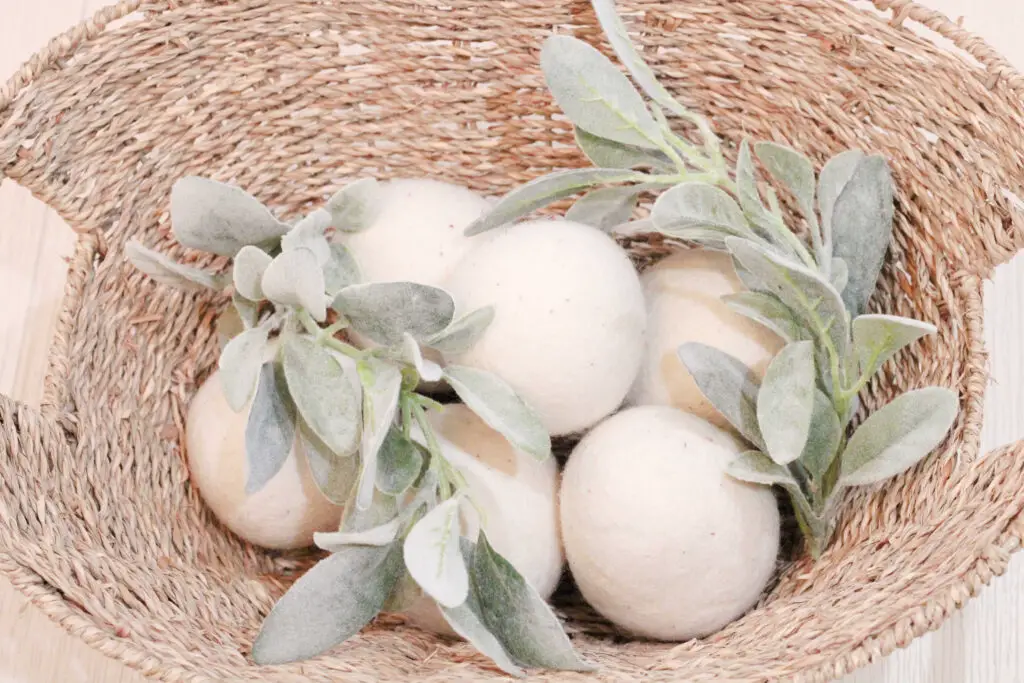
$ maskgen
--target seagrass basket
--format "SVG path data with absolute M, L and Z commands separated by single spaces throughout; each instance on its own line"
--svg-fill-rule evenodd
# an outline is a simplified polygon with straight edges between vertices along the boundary
M 189 173 L 234 181 L 289 218 L 354 176 L 437 176 L 494 195 L 552 169 L 584 165 L 538 73 L 538 47 L 550 31 L 571 32 L 606 48 L 588 2 L 555 0 L 159 0 L 132 0 L 107 9 L 52 42 L 0 89 L 0 173 L 25 186 L 59 213 L 79 234 L 51 355 L 43 405 L 37 409 L 0 397 L 0 570 L 42 610 L 92 647 L 162 681 L 478 681 L 501 675 L 466 644 L 439 640 L 387 615 L 330 654 L 304 664 L 259 669 L 246 656 L 263 615 L 313 557 L 264 552 L 244 544 L 217 524 L 191 487 L 181 447 L 185 406 L 218 359 L 213 320 L 225 301 L 212 295 L 185 295 L 155 284 L 125 263 L 121 247 L 129 236 L 182 256 L 169 234 L 168 199 L 172 181 Z M 733 144 L 744 135 L 787 142 L 821 162 L 830 154 L 853 145 L 888 156 L 898 185 L 897 234 L 873 308 L 933 321 L 941 333 L 901 354 L 863 398 L 873 408 L 903 390 L 934 383 L 958 389 L 963 409 L 950 439 L 922 465 L 888 485 L 849 496 L 835 543 L 817 564 L 797 557 L 758 608 L 712 637 L 678 646 L 617 637 L 566 591 L 559 603 L 580 652 L 602 667 L 596 675 L 537 673 L 544 680 L 827 680 L 869 663 L 937 625 L 1005 567 L 1024 536 L 1024 446 L 1015 445 L 978 457 L 986 366 L 982 337 L 982 278 L 1024 244 L 1009 192 L 1023 196 L 1024 79 L 991 49 L 938 14 L 904 0 L 875 0 L 878 11 L 833 0 L 627 0 L 619 9 L 662 80 Z M 641 256 L 664 245 L 637 240 L 629 246 Z

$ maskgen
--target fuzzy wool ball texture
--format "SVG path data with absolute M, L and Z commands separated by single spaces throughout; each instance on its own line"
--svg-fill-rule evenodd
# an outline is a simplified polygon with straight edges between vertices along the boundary
M 585 599 L 604 616 L 630 633 L 661 640 L 680 641 L 712 633 L 753 607 L 774 572 L 779 545 L 780 518 L 771 488 L 743 483 L 726 475 L 727 464 L 746 448 L 730 434 L 693 415 L 665 406 L 642 406 L 621 411 L 592 430 L 573 451 L 563 474 L 560 498 L 562 532 L 569 567 Z
M 704 418 L 722 427 L 728 427 L 728 423 L 703 395 L 676 352 L 685 342 L 697 342 L 717 348 L 736 357 L 762 377 L 772 357 L 783 347 L 783 340 L 766 328 L 730 309 L 720 297 L 745 290 L 735 271 L 730 256 L 722 252 L 695 249 L 674 254 L 646 270 L 641 277 L 647 304 L 647 347 L 641 368 L 627 400 L 630 405 L 671 405 Z
M 478 245 L 456 266 L 444 286 L 453 295 L 461 313 L 492 304 L 495 309 L 495 320 L 472 349 L 447 361 L 491 371 L 505 380 L 536 410 L 549 433 L 563 435 L 586 429 L 618 408 L 637 374 L 643 352 L 646 321 L 643 294 L 636 271 L 625 252 L 608 236 L 591 227 L 563 220 L 536 220 L 496 230 L 490 239 Z

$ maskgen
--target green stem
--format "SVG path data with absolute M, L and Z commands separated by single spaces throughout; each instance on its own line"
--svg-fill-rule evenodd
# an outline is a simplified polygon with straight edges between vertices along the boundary
M 340 352 L 345 355 L 356 360 L 362 359 L 364 353 L 355 347 L 347 343 L 333 337 L 328 337 L 321 340 L 323 345 Z
M 309 313 L 305 309 L 299 308 L 295 310 L 297 319 L 308 333 L 315 336 L 319 336 L 321 329 L 319 326 Z
M 453 494 L 451 475 L 452 468 L 444 457 L 442 450 L 422 405 L 413 403 L 412 408 L 412 413 L 427 442 L 427 448 L 431 455 L 430 468 L 438 478 L 440 496 L 442 501 L 449 499 Z
M 340 317 L 337 321 L 328 327 L 320 330 L 319 335 L 320 340 L 332 337 L 340 331 L 348 326 L 348 322 L 344 317 Z

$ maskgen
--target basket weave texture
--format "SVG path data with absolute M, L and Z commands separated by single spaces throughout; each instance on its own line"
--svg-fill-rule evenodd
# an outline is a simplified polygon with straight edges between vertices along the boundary
M 584 165 L 538 73 L 538 46 L 553 29 L 605 45 L 587 2 L 551 0 L 234 0 L 132 0 L 107 9 L 55 40 L 0 89 L 0 171 L 51 205 L 79 234 L 52 352 L 43 405 L 37 409 L 0 397 L 0 570 L 52 618 L 96 649 L 163 681 L 479 681 L 500 675 L 466 644 L 439 641 L 388 615 L 329 655 L 301 664 L 260 670 L 246 656 L 263 616 L 310 559 L 260 552 L 218 526 L 190 485 L 181 447 L 184 408 L 218 358 L 212 322 L 225 301 L 212 295 L 185 295 L 155 284 L 125 264 L 121 248 L 128 236 L 190 260 L 208 257 L 182 251 L 169 235 L 169 186 L 182 175 L 199 174 L 236 182 L 289 219 L 353 176 L 437 176 L 493 195 L 552 169 Z M 1018 444 L 978 457 L 985 375 L 981 279 L 1024 244 L 1008 191 L 1021 196 L 1024 79 L 990 48 L 943 17 L 908 1 L 875 0 L 877 12 L 830 0 L 626 0 L 619 9 L 662 80 L 689 106 L 706 113 L 731 145 L 744 135 L 787 142 L 820 163 L 830 154 L 853 145 L 889 157 L 898 187 L 897 235 L 873 309 L 931 320 L 941 333 L 899 356 L 864 398 L 874 408 L 901 391 L 933 383 L 958 389 L 963 403 L 960 419 L 945 446 L 919 467 L 884 487 L 851 495 L 835 543 L 818 564 L 797 560 L 756 610 L 704 641 L 673 645 L 611 638 L 606 627 L 567 602 L 568 627 L 584 655 L 602 666 L 598 675 L 538 673 L 535 680 L 827 680 L 866 664 L 938 625 L 1005 567 L 1024 536 L 1024 447 Z M 936 33 L 922 38 L 908 26 L 916 21 Z M 939 47 L 939 33 L 962 50 Z

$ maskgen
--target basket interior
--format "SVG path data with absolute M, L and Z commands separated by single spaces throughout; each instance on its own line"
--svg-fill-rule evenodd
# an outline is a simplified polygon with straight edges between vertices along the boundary
M 121 244 L 129 237 L 187 259 L 207 258 L 180 250 L 170 236 L 166 202 L 174 179 L 194 173 L 238 183 L 288 219 L 351 178 L 435 176 L 495 195 L 551 169 L 585 165 L 542 83 L 538 47 L 549 32 L 572 32 L 605 48 L 587 2 L 344 2 L 245 1 L 146 3 L 128 22 L 97 33 L 0 107 L 0 169 L 53 206 L 82 234 L 72 265 L 42 413 L 9 415 L 0 518 L 13 541 L 0 544 L 24 577 L 60 599 L 48 611 L 56 618 L 83 626 L 97 647 L 165 680 L 364 680 L 479 680 L 497 673 L 465 644 L 444 642 L 385 616 L 360 636 L 313 663 L 260 670 L 245 658 L 261 618 L 311 557 L 263 552 L 242 543 L 216 523 L 190 485 L 180 443 L 187 402 L 218 359 L 213 321 L 225 300 L 159 287 L 124 263 Z M 816 566 L 803 558 L 788 567 L 762 606 L 709 639 L 676 646 L 623 639 L 568 600 L 569 630 L 607 678 L 643 675 L 656 680 L 838 675 L 932 627 L 964 598 L 1008 536 L 1024 503 L 1024 459 L 998 453 L 975 466 L 985 376 L 981 332 L 980 278 L 1019 247 L 1003 188 L 1020 194 L 1023 158 L 1012 146 L 1023 124 L 1019 98 L 976 66 L 878 15 L 826 0 L 785 3 L 696 0 L 686 3 L 621 1 L 620 8 L 665 84 L 690 106 L 708 114 L 733 151 L 742 136 L 786 141 L 820 163 L 838 150 L 856 146 L 889 157 L 898 187 L 897 236 L 873 308 L 934 322 L 941 332 L 900 355 L 864 398 L 877 407 L 896 392 L 936 383 L 960 390 L 963 410 L 952 437 L 929 461 L 886 487 L 851 496 L 835 545 Z M 665 249 L 661 242 L 630 244 L 639 256 Z

